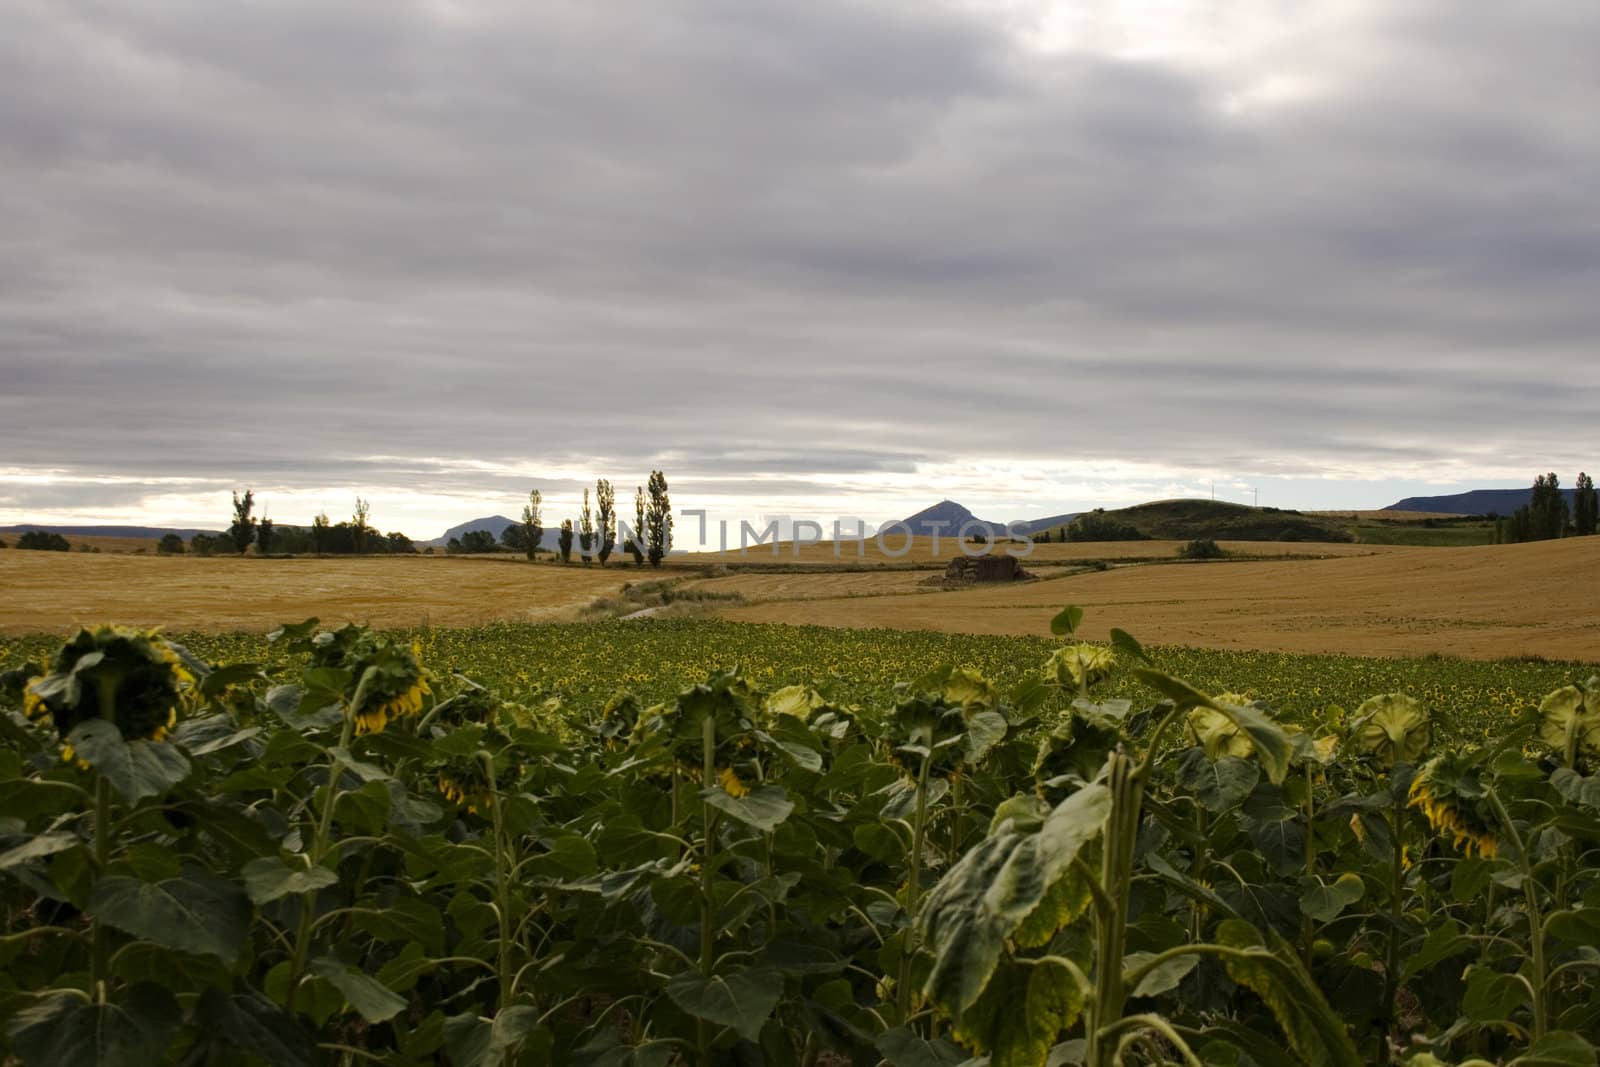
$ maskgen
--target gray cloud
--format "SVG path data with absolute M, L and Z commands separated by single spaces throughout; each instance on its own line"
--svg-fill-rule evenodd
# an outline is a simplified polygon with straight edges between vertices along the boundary
M 1577 461 L 1600 391 L 1583 367 L 1600 327 L 1600 146 L 1590 112 L 1600 75 L 1579 43 L 1600 30 L 1592 5 L 1542 2 L 1496 11 L 1435 2 L 1306 8 L 1307 39 L 1229 55 L 1124 57 L 1092 44 L 1031 50 L 992 11 L 900 2 L 622 4 L 122 2 L 19 0 L 0 39 L 0 228 L 0 439 L 6 464 L 141 479 L 169 476 L 521 495 L 531 466 L 640 472 L 669 461 L 684 490 L 846 496 L 871 477 L 911 475 L 920 460 L 1049 457 L 1308 476 L 1368 464 L 1387 470 L 1473 455 L 1531 469 Z M 5 491 L 7 509 L 71 500 L 68 482 L 44 495 Z M 515 470 L 467 470 L 422 459 L 489 460 Z

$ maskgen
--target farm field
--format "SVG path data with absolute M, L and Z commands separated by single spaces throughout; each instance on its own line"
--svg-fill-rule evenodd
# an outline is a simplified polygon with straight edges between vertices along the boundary
M 831 598 L 722 607 L 718 614 L 727 619 L 998 634 L 1037 634 L 1062 603 L 1078 603 L 1090 609 L 1089 635 L 1102 639 L 1110 626 L 1120 626 L 1154 642 L 1204 647 L 1400 656 L 1438 654 L 1487 659 L 1526 655 L 1589 660 L 1600 656 L 1600 612 L 1596 612 L 1592 583 L 1577 576 L 1600 573 L 1600 538 L 1573 538 L 1553 542 L 1457 549 L 1363 546 L 1364 554 L 1317 560 L 1222 562 L 1115 568 L 1032 583 L 981 587 L 938 594 Z
M 516 559 L 464 559 L 441 556 L 386 556 L 274 559 L 171 557 L 0 550 L 0 633 L 43 631 L 60 633 L 80 623 L 113 622 L 178 629 L 267 630 L 286 620 L 313 615 L 385 626 L 466 625 L 497 619 L 536 621 L 561 617 L 600 596 L 615 592 L 630 577 L 623 570 L 526 564 Z

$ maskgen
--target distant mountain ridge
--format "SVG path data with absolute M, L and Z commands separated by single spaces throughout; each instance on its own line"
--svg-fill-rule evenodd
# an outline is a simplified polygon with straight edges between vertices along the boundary
M 1409 497 L 1389 506 L 1386 510 L 1424 512 L 1444 514 L 1485 515 L 1492 513 L 1508 516 L 1530 502 L 1532 491 L 1530 487 L 1514 489 L 1482 489 L 1447 495 Z M 1561 489 L 1570 510 L 1574 499 L 1574 489 Z
M 1077 512 L 1030 520 L 1016 520 L 1009 524 L 977 518 L 967 507 L 947 499 L 906 518 L 886 525 L 909 529 L 916 536 L 932 536 L 936 531 L 940 537 L 959 536 L 964 527 L 971 534 L 985 529 L 992 537 L 1029 535 L 1061 526 L 1076 516 Z
M 20 524 L 0 528 L 0 534 L 18 534 L 30 532 L 48 532 L 68 536 L 140 538 L 157 539 L 174 532 L 187 541 L 196 534 L 219 535 L 224 531 L 166 527 L 106 525 L 66 526 L 59 525 Z

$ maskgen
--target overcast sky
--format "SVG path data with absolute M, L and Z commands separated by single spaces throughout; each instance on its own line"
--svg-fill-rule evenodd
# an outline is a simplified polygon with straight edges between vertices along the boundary
M 562 514 L 580 484 L 608 475 L 627 497 L 653 466 L 667 470 L 676 504 L 732 515 L 896 518 L 947 495 L 998 521 L 1196 492 L 1291 507 L 1380 506 L 1411 491 L 1528 483 L 1536 471 L 1600 466 L 1600 7 L 1594 3 L 1206 2 L 747 0 L 0 0 L 0 521 L 225 524 L 229 487 L 251 485 L 280 522 L 347 514 L 357 492 L 372 500 L 374 522 L 422 537 L 494 510 L 514 515 L 533 486 Z

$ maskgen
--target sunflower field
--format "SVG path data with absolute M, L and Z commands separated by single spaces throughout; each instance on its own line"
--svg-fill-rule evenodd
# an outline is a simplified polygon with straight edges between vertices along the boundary
M 1013 1067 L 1142 1065 L 1597 1064 L 1600 1008 L 1600 679 L 1571 664 L 1348 660 L 1148 649 L 1118 630 L 1107 644 L 1078 640 L 1082 612 L 1068 607 L 1039 641 L 823 631 L 692 622 L 383 633 L 304 621 L 268 635 L 182 638 L 106 625 L 57 641 L 11 641 L 0 679 L 0 1061 L 28 1065 L 267 1064 Z

